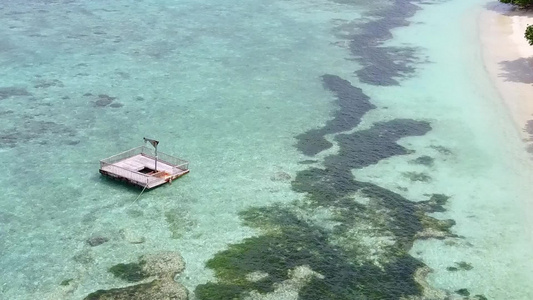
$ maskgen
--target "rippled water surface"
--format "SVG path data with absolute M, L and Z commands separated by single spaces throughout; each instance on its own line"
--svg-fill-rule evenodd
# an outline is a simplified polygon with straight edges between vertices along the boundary
M 0 163 L 4 174 L 0 178 L 0 299 L 83 299 L 95 291 L 141 285 L 151 279 L 114 276 L 113 266 L 138 262 L 139 256 L 177 250 L 186 262 L 185 271 L 174 279 L 187 287 L 190 299 L 461 299 L 533 299 L 533 259 L 527 211 L 531 183 L 530 163 L 519 138 L 483 68 L 477 34 L 477 15 L 488 1 L 347 0 L 249 1 L 147 1 L 24 0 L 0 2 Z M 138 195 L 142 191 L 99 176 L 99 160 L 141 144 L 144 135 L 160 140 L 159 150 L 189 160 L 191 173 L 170 184 Z

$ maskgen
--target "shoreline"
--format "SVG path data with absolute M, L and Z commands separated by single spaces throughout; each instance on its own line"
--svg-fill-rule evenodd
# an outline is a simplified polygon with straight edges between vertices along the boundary
M 527 149 L 533 150 L 533 46 L 530 46 L 524 36 L 526 28 L 529 24 L 533 25 L 533 10 L 520 10 L 507 4 L 497 3 L 490 3 L 482 10 L 478 21 L 480 42 L 482 46 L 482 55 L 485 68 L 492 82 L 508 110 L 516 128 L 526 145 Z

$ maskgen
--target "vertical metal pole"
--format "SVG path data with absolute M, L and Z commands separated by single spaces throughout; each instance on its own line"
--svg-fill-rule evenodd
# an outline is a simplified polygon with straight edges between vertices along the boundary
M 146 144 L 146 142 L 150 142 L 155 149 L 155 166 L 154 168 L 157 173 L 157 160 L 158 162 L 157 148 L 159 141 L 154 140 L 152 139 L 148 139 L 144 137 L 143 140 L 144 140 Z
M 155 172 L 157 172 L 157 163 L 158 159 L 157 150 L 157 145 L 155 148 Z

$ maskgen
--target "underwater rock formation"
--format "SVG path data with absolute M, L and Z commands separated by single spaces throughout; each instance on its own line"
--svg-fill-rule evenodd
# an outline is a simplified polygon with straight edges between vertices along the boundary
M 139 233 L 135 231 L 128 228 L 123 229 L 119 230 L 119 234 L 121 238 L 128 242 L 132 244 L 141 244 L 145 242 L 146 238 Z
M 274 173 L 270 178 L 271 181 L 290 181 L 291 179 L 290 173 L 289 175 L 288 173 L 281 171 Z
M 32 94 L 27 91 L 27 90 L 23 88 L 13 87 L 0 87 L 0 100 L 6 99 L 11 97 L 22 96 L 31 96 Z
M 97 98 L 94 103 L 94 106 L 97 107 L 104 107 L 110 104 L 116 99 L 117 99 L 116 97 L 112 97 L 108 95 L 104 94 L 99 94 Z
M 100 245 L 109 241 L 110 240 L 106 237 L 100 236 L 95 236 L 88 238 L 86 241 L 86 243 L 92 247 L 94 247 Z
M 431 176 L 427 175 L 426 173 L 420 172 L 403 172 L 402 175 L 407 178 L 411 181 L 416 182 L 416 181 L 421 182 L 429 182 L 432 180 Z
M 174 277 L 185 269 L 185 264 L 180 254 L 176 252 L 163 252 L 159 253 L 146 255 L 140 257 L 138 263 L 123 264 L 119 264 L 110 268 L 110 271 L 116 276 L 131 282 L 144 281 L 135 285 L 125 287 L 106 290 L 99 290 L 88 295 L 84 300 L 184 300 L 188 299 L 188 291 L 181 283 L 174 281 Z
M 473 266 L 466 262 L 463 261 L 459 262 L 455 262 L 455 266 L 451 266 L 446 268 L 448 271 L 452 271 L 453 272 L 462 270 L 467 271 L 472 270 L 473 268 Z
M 57 87 L 64 87 L 64 83 L 59 80 L 55 79 L 50 80 L 40 79 L 41 80 L 37 80 L 34 85 L 34 88 L 47 88 L 56 86 Z
M 182 257 L 178 252 L 173 252 L 169 251 L 167 252 L 163 252 L 141 256 L 139 260 L 144 263 L 143 268 L 144 271 L 151 276 L 165 277 L 169 275 L 172 279 L 178 274 L 183 272 L 185 268 L 185 263 Z
M 434 162 L 434 158 L 430 157 L 431 156 L 423 155 L 425 156 L 421 156 L 411 161 L 411 163 L 422 165 L 430 167 L 433 166 Z
M 262 294 L 258 292 L 252 291 L 249 296 L 244 299 L 249 300 L 281 300 L 298 299 L 298 294 L 299 290 L 307 284 L 314 278 L 323 279 L 323 276 L 309 268 L 310 267 L 305 265 L 303 266 L 299 266 L 293 269 L 288 271 L 289 279 L 274 285 L 274 292 L 267 294 Z
M 187 290 L 182 285 L 177 283 L 170 279 L 156 279 L 150 282 L 127 287 L 107 290 L 100 290 L 90 294 L 84 299 L 87 300 L 181 300 L 188 299 Z

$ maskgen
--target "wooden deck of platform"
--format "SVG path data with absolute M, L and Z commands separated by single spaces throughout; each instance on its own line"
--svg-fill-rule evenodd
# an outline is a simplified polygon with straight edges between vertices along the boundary
M 141 153 L 110 163 L 101 162 L 100 173 L 105 175 L 137 185 L 147 189 L 150 189 L 171 181 L 189 172 L 188 166 L 184 169 L 178 168 L 181 166 L 173 165 L 168 162 L 158 159 L 157 164 L 157 172 L 154 171 L 155 165 L 155 158 L 151 156 Z

